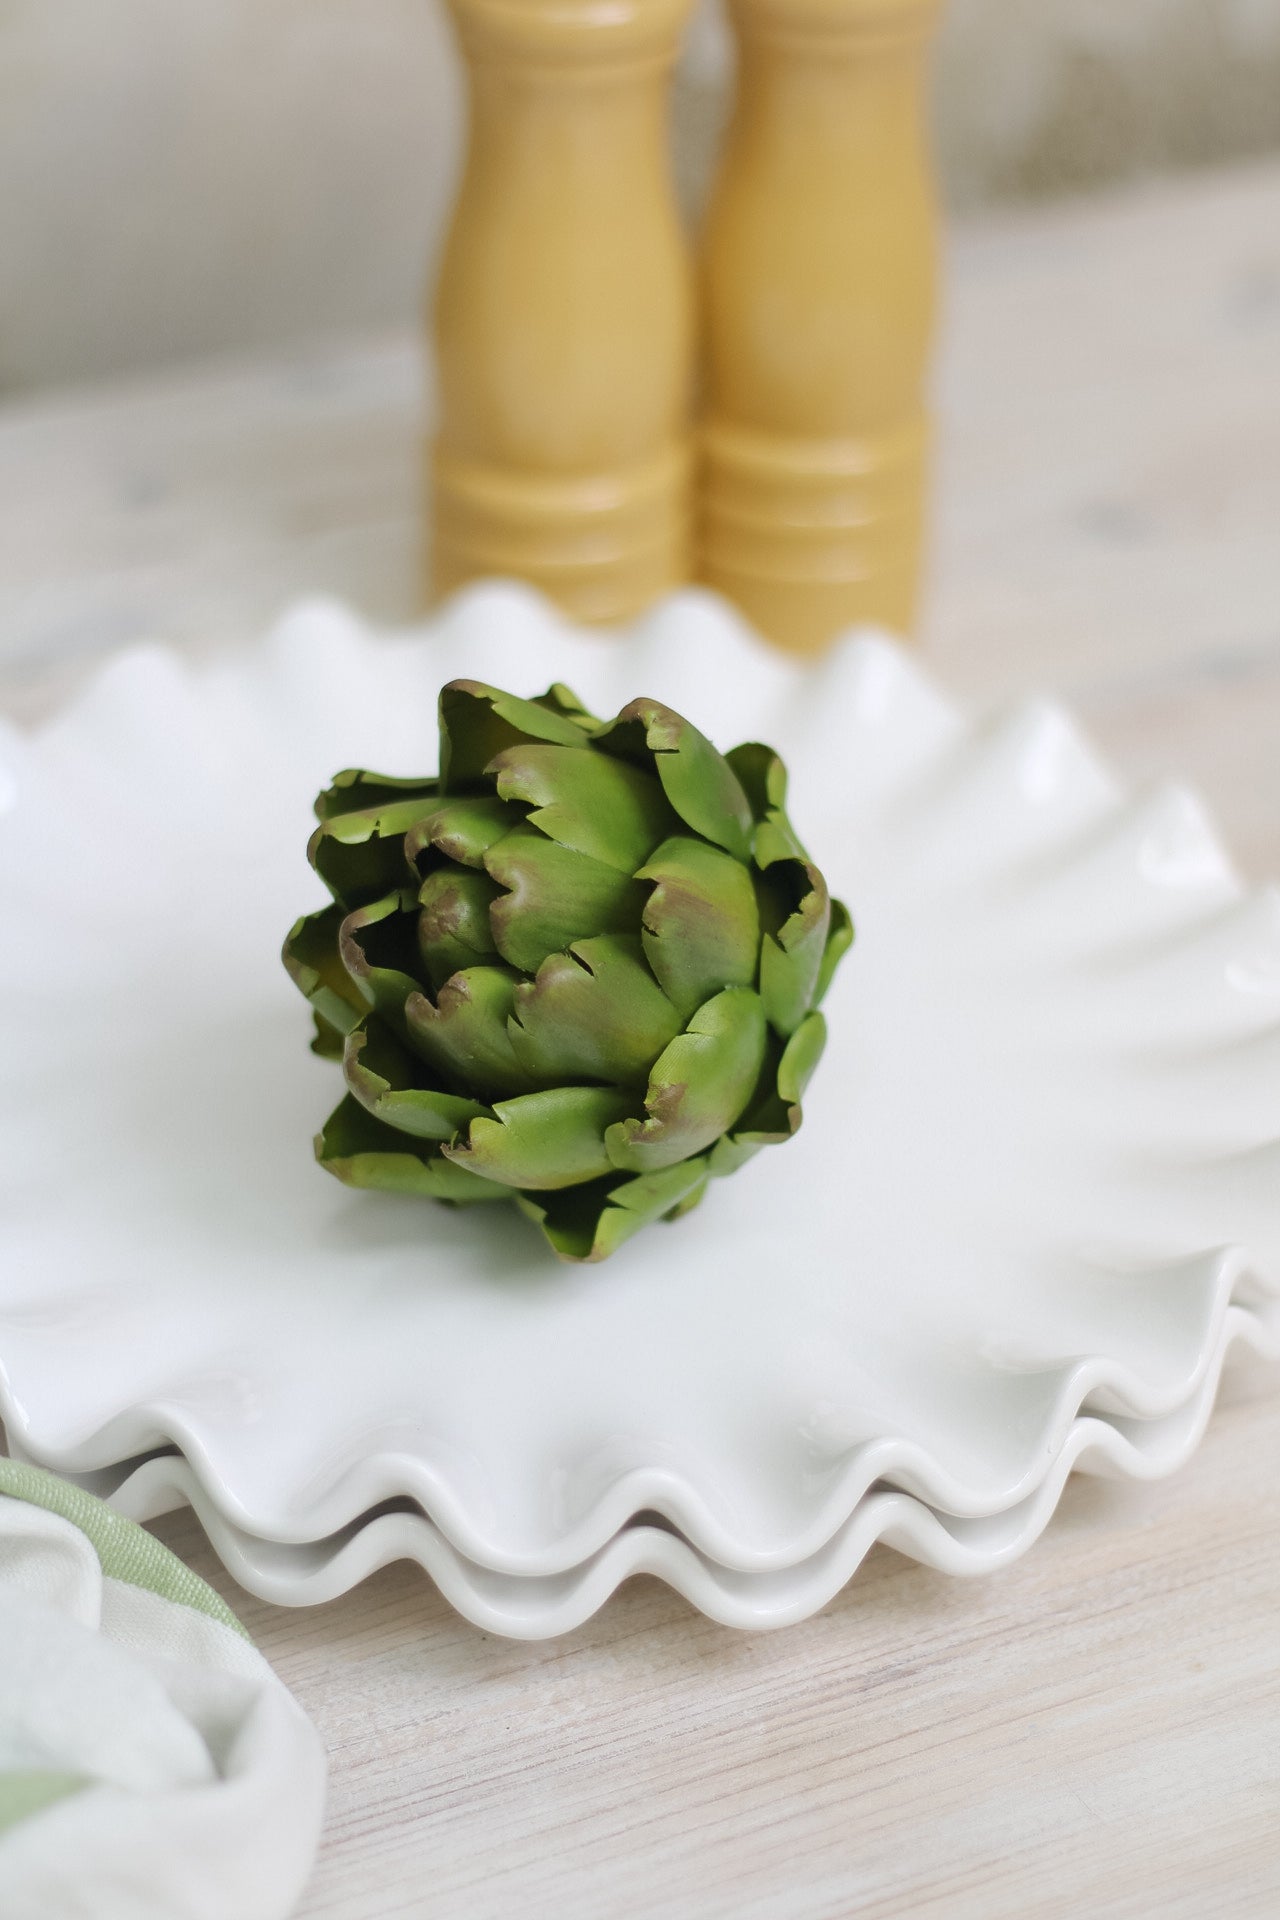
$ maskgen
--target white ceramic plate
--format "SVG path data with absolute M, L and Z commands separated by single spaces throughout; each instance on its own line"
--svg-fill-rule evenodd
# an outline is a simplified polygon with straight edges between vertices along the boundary
M 882 1487 L 870 1490 L 822 1549 L 794 1567 L 748 1573 L 725 1568 L 667 1529 L 636 1519 L 582 1565 L 559 1574 L 530 1576 L 495 1572 L 467 1559 L 416 1509 L 365 1514 L 330 1539 L 300 1545 L 263 1541 L 227 1522 L 181 1454 L 154 1456 L 84 1477 L 85 1485 L 129 1517 L 145 1521 L 190 1503 L 225 1565 L 244 1588 L 277 1605 L 313 1605 L 342 1594 L 382 1567 L 404 1558 L 421 1565 L 460 1614 L 484 1630 L 522 1639 L 540 1639 L 571 1631 L 592 1615 L 627 1577 L 646 1573 L 665 1580 L 704 1613 L 728 1626 L 754 1630 L 788 1625 L 820 1609 L 847 1583 L 877 1540 L 939 1571 L 962 1575 L 994 1572 L 1032 1546 L 1051 1517 L 1071 1471 L 1149 1481 L 1183 1465 L 1204 1434 L 1223 1361 L 1236 1344 L 1273 1357 L 1280 1352 L 1280 1315 L 1272 1304 L 1259 1313 L 1233 1304 L 1223 1319 L 1220 1343 L 1188 1403 L 1163 1419 L 1145 1421 L 1086 1414 L 1076 1419 L 1047 1477 L 1027 1498 L 992 1516 L 964 1519 L 937 1512 L 913 1496 Z
M 122 657 L 51 729 L 4 749 L 11 803 L 0 837 L 7 1073 L 0 1096 L 0 1407 L 21 1449 L 62 1470 L 91 1471 L 176 1443 L 228 1526 L 287 1548 L 329 1541 L 387 1499 L 413 1500 L 460 1556 L 496 1574 L 574 1578 L 617 1545 L 635 1514 L 658 1512 L 725 1573 L 766 1574 L 814 1563 L 876 1488 L 892 1487 L 960 1520 L 1007 1514 L 1058 1478 L 1081 1413 L 1155 1421 L 1186 1407 L 1220 1351 L 1230 1299 L 1270 1293 L 1280 1261 L 1280 895 L 1245 893 L 1192 798 L 1176 788 L 1126 800 L 1057 708 L 1039 705 L 972 727 L 892 645 L 857 639 L 807 674 L 765 651 L 709 596 L 681 595 L 623 643 L 574 635 L 518 589 L 469 593 L 419 635 L 381 640 L 334 608 L 300 609 L 266 647 L 193 672 L 159 649 Z M 648 1230 L 600 1269 L 560 1269 L 515 1212 L 463 1213 L 342 1189 L 312 1165 L 308 1140 L 337 1096 L 336 1069 L 307 1053 L 307 1015 L 276 959 L 283 929 L 319 897 L 303 856 L 312 793 L 341 764 L 431 768 L 438 683 L 463 672 L 528 691 L 564 677 L 601 711 L 648 691 L 685 710 L 723 745 L 762 735 L 791 761 L 793 815 L 860 932 L 827 1003 L 833 1037 L 796 1142 L 766 1152 L 679 1225 Z M 360 1574 L 375 1520 L 341 1563 Z

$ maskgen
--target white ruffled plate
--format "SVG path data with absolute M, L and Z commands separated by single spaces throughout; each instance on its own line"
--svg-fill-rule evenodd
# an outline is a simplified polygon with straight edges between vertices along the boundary
M 1100 1414 L 1082 1415 L 1074 1423 L 1047 1476 L 1027 1498 L 992 1516 L 964 1519 L 936 1511 L 914 1497 L 883 1486 L 869 1491 L 822 1549 L 794 1567 L 752 1573 L 725 1568 L 670 1530 L 638 1517 L 582 1565 L 559 1574 L 532 1576 L 495 1572 L 463 1557 L 423 1513 L 403 1506 L 364 1515 L 329 1539 L 299 1545 L 264 1541 L 228 1523 L 181 1454 L 153 1456 L 85 1477 L 87 1486 L 130 1518 L 147 1521 L 189 1503 L 225 1565 L 243 1587 L 275 1605 L 316 1605 L 344 1593 L 382 1567 L 406 1559 L 420 1564 L 459 1613 L 483 1630 L 521 1639 L 549 1638 L 580 1626 L 634 1573 L 663 1578 L 702 1612 L 728 1626 L 756 1630 L 789 1625 L 819 1610 L 846 1584 L 879 1540 L 938 1571 L 967 1576 L 995 1571 L 1027 1550 L 1044 1530 L 1073 1469 L 1103 1477 L 1154 1480 L 1182 1466 L 1198 1444 L 1210 1415 L 1222 1365 L 1235 1345 L 1272 1357 L 1280 1353 L 1280 1313 L 1272 1301 L 1260 1312 L 1233 1303 L 1223 1318 L 1219 1343 L 1187 1404 L 1161 1419 L 1134 1420 Z
M 636 1514 L 661 1514 L 700 1560 L 728 1578 L 834 1565 L 873 1488 L 914 1496 L 914 1527 L 1008 1515 L 1059 1482 L 1083 1417 L 1156 1422 L 1187 1408 L 1221 1352 L 1231 1298 L 1261 1302 L 1280 1275 L 1280 895 L 1243 890 L 1193 798 L 1176 788 L 1126 800 L 1057 708 L 1037 705 L 974 728 L 888 642 L 856 639 L 807 673 L 764 651 L 707 595 L 670 601 L 626 644 L 575 635 L 518 589 L 473 590 L 415 637 L 378 639 L 335 608 L 301 608 L 265 648 L 192 671 L 160 649 L 125 655 L 49 730 L 4 748 L 12 804 L 0 832 L 7 1074 L 0 1096 L 0 1408 L 22 1452 L 63 1470 L 93 1472 L 172 1443 L 183 1451 L 209 1504 L 235 1534 L 319 1554 L 348 1528 L 353 1540 L 327 1562 L 347 1584 L 407 1521 L 489 1574 L 595 1582 L 629 1544 Z M 338 1095 L 336 1069 L 307 1053 L 307 1017 L 276 958 L 284 929 L 319 897 L 303 856 L 313 792 L 344 763 L 415 772 L 434 765 L 434 693 L 461 672 L 529 691 L 563 677 L 600 711 L 647 691 L 685 710 L 723 745 L 764 736 L 791 762 L 793 819 L 854 914 L 860 936 L 828 1000 L 832 1039 L 795 1142 L 766 1152 L 677 1226 L 649 1229 L 600 1269 L 560 1269 L 515 1212 L 458 1213 L 341 1188 L 312 1165 L 309 1138 Z M 396 1498 L 431 1515 L 361 1519 Z

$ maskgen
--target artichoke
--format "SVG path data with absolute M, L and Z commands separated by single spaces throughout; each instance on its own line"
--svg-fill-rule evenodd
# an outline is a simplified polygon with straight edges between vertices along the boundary
M 316 1014 L 315 1051 L 341 1059 L 347 1092 L 315 1142 L 319 1163 L 344 1182 L 464 1204 L 514 1199 L 564 1259 L 601 1260 L 647 1222 L 688 1212 L 713 1176 L 732 1173 L 764 1145 L 787 1140 L 801 1124 L 800 1097 L 826 1043 L 819 1003 L 852 936 L 850 919 L 802 848 L 785 814 L 786 770 L 770 748 L 747 743 L 722 756 L 688 720 L 653 699 L 637 699 L 602 724 L 560 683 L 533 701 L 464 679 L 441 690 L 439 777 L 401 778 L 348 769 L 319 795 L 308 855 L 334 903 L 296 922 L 285 943 L 284 964 Z

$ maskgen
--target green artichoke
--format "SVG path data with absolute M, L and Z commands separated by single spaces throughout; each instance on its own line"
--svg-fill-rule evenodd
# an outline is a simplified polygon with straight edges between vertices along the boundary
M 348 769 L 320 794 L 308 854 L 334 903 L 296 922 L 284 945 L 284 964 L 316 1014 L 315 1051 L 341 1059 L 347 1092 L 315 1142 L 318 1161 L 342 1181 L 460 1204 L 514 1199 L 566 1260 L 601 1260 L 646 1222 L 688 1212 L 713 1176 L 732 1173 L 764 1145 L 787 1140 L 801 1124 L 800 1097 L 826 1043 L 819 1003 L 853 934 L 848 914 L 806 855 L 785 814 L 786 770 L 771 749 L 748 743 L 723 756 L 686 719 L 654 700 L 639 698 L 602 724 L 560 683 L 534 701 L 462 679 L 441 690 L 439 777 L 401 778 Z

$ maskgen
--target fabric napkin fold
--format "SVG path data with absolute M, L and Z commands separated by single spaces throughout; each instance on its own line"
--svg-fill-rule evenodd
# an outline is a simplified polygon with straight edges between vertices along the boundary
M 0 1920 L 283 1920 L 292 1912 L 313 1864 L 322 1822 L 325 1760 L 317 1733 L 217 1595 L 146 1531 L 50 1473 L 0 1457 Z

